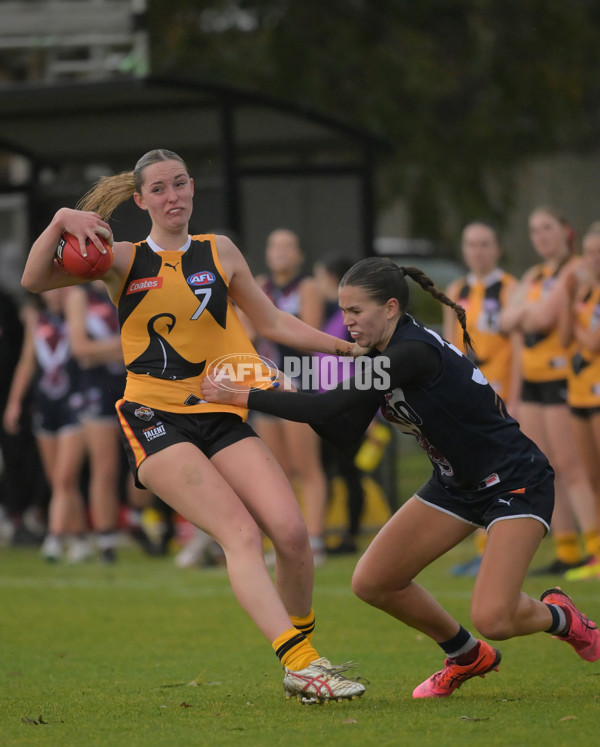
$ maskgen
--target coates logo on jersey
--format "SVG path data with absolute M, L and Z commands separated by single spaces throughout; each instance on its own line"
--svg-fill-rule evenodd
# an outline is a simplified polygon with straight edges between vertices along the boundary
M 216 278 L 212 272 L 208 271 L 200 271 L 195 273 L 194 273 L 187 278 L 187 283 L 192 286 L 199 287 L 211 285 L 215 282 Z
M 163 277 L 150 277 L 148 278 L 143 278 L 131 281 L 127 287 L 126 294 L 127 295 L 139 292 L 143 292 L 155 289 L 160 289 L 163 284 Z

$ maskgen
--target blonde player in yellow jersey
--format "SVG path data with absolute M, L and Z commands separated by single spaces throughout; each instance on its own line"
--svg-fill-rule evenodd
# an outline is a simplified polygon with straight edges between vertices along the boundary
M 566 301 L 566 288 L 569 277 L 580 266 L 581 258 L 574 255 L 574 231 L 564 217 L 549 207 L 538 207 L 529 215 L 529 236 L 542 261 L 527 271 L 502 313 L 502 325 L 505 330 L 519 332 L 523 340 L 521 359 L 522 391 L 517 415 L 523 430 L 547 455 L 556 473 L 556 500 L 551 529 L 555 545 L 556 559 L 549 565 L 532 572 L 561 574 L 586 562 L 581 550 L 579 533 L 583 534 L 586 556 L 596 556 L 600 551 L 600 538 L 595 512 L 595 498 L 575 441 L 567 401 L 567 379 L 572 348 L 563 345 L 559 336 L 558 323 L 560 312 Z
M 271 644 L 284 667 L 284 691 L 307 702 L 352 699 L 363 694 L 364 685 L 341 675 L 347 665 L 335 666 L 317 653 L 311 642 L 315 621 L 312 602 L 314 568 L 307 530 L 294 495 L 281 467 L 246 422 L 246 409 L 210 404 L 201 399 L 201 382 L 211 363 L 226 356 L 246 364 L 258 358 L 232 306 L 235 302 L 263 337 L 298 348 L 343 355 L 359 352 L 354 344 L 331 337 L 276 309 L 256 283 L 242 254 L 227 237 L 210 235 L 189 236 L 188 229 L 193 206 L 194 183 L 182 158 L 169 150 L 153 150 L 141 157 L 133 171 L 102 178 L 80 203 L 80 210 L 61 208 L 32 246 L 21 283 L 33 293 L 82 282 L 66 274 L 55 260 L 55 249 L 64 230 L 78 237 L 83 255 L 87 238 L 103 251 L 99 236 L 112 237 L 108 219 L 117 205 L 132 197 L 139 208 L 148 213 L 151 223 L 149 237 L 135 244 L 125 241 L 114 243 L 114 263 L 103 279 L 118 309 L 127 379 L 124 398 L 116 404 L 127 453 L 136 480 L 184 517 L 214 537 L 224 550 L 231 586 L 239 603 Z M 273 583 L 264 562 L 261 530 L 273 541 L 277 560 Z
M 486 223 L 477 221 L 469 224 L 463 229 L 461 248 L 464 262 L 469 271 L 467 275 L 452 282 L 446 290 L 446 295 L 465 309 L 467 313 L 467 329 L 473 341 L 475 354 L 473 362 L 478 366 L 496 392 L 502 397 L 510 411 L 519 394 L 519 372 L 513 352 L 513 340 L 500 329 L 500 313 L 517 281 L 514 277 L 497 266 L 502 252 L 495 229 Z M 462 333 L 454 315 L 445 306 L 443 336 L 463 351 Z
M 501 269 L 498 265 L 502 253 L 496 230 L 490 225 L 482 221 L 473 221 L 464 227 L 461 239 L 461 249 L 464 263 L 468 270 L 467 275 L 453 281 L 446 290 L 446 295 L 453 301 L 461 305 L 467 311 L 467 329 L 473 342 L 473 351 L 465 351 L 462 339 L 462 331 L 449 307 L 443 307 L 443 336 L 471 358 L 480 369 L 492 387 L 503 399 L 510 414 L 514 411 L 518 400 L 520 383 L 518 361 L 514 341 L 515 336 L 506 334 L 500 330 L 500 313 L 517 281 L 513 276 Z M 486 540 L 485 530 L 475 532 L 474 540 L 476 556 L 451 568 L 454 575 L 475 576 L 478 570 Z
M 590 226 L 582 241 L 583 265 L 578 272 L 570 274 L 567 286 L 567 298 L 559 320 L 559 331 L 564 345 L 575 343 L 575 352 L 572 358 L 567 382 L 568 386 L 567 400 L 570 408 L 576 443 L 595 493 L 596 518 L 600 517 L 600 221 Z M 600 556 L 592 558 L 586 566 L 567 571 L 566 576 L 570 579 L 597 577 L 600 573 Z

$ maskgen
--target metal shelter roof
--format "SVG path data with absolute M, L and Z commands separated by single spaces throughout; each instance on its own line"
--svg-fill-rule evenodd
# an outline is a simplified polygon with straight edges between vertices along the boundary
M 358 235 L 356 254 L 371 253 L 374 227 L 374 155 L 389 148 L 389 144 L 369 133 L 313 111 L 263 95 L 220 85 L 151 76 L 142 78 L 116 78 L 105 81 L 0 87 L 0 154 L 20 154 L 31 165 L 24 183 L 16 184 L 0 174 L 0 193 L 21 190 L 37 191 L 43 171 L 69 174 L 93 164 L 107 165 L 114 171 L 131 169 L 141 154 L 158 146 L 174 150 L 184 157 L 193 172 L 220 185 L 221 223 L 243 238 L 248 238 L 248 198 L 263 193 L 256 180 L 272 179 L 276 193 L 284 181 L 310 179 L 312 192 L 320 177 L 354 180 L 357 205 L 346 205 L 355 214 L 348 217 Z M 336 189 L 332 181 L 325 199 L 335 203 Z M 339 224 L 343 229 L 345 218 L 340 211 Z M 311 215 L 319 212 L 323 206 L 311 208 Z M 299 205 L 304 198 L 296 194 L 294 198 Z M 296 206 L 299 222 L 303 210 Z M 317 205 L 318 195 L 311 198 Z
M 150 149 L 167 137 L 173 148 L 210 156 L 222 148 L 226 134 L 223 120 L 235 113 L 236 119 L 233 139 L 240 158 L 255 156 L 264 158 L 284 154 L 289 158 L 327 153 L 346 162 L 359 159 L 365 149 L 381 149 L 385 143 L 370 134 L 309 110 L 261 95 L 217 85 L 149 76 L 141 79 L 114 79 L 109 81 L 0 88 L 0 146 L 43 162 L 69 161 L 124 156 Z

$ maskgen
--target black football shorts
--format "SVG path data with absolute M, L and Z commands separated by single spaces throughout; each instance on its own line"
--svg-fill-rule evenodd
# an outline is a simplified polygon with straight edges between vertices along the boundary
M 121 427 L 125 449 L 129 465 L 138 487 L 145 487 L 138 481 L 138 469 L 145 458 L 177 443 L 189 442 L 195 445 L 209 458 L 227 446 L 249 437 L 256 437 L 254 430 L 237 415 L 230 413 L 172 413 L 151 408 L 139 403 L 120 399 L 115 405 Z

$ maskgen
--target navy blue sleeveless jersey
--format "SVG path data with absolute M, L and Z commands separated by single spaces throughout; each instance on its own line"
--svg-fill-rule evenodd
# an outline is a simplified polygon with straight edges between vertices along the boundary
M 548 469 L 548 461 L 536 445 L 522 433 L 517 422 L 508 415 L 502 400 L 494 391 L 478 368 L 456 348 L 406 314 L 399 321 L 385 352 L 370 352 L 372 368 L 371 385 L 365 388 L 364 367 L 358 365 L 354 380 L 342 382 L 334 389 L 318 395 L 271 390 L 263 391 L 251 390 L 248 407 L 293 420 L 308 422 L 323 436 L 340 445 L 359 439 L 379 407 L 385 418 L 405 433 L 412 434 L 427 454 L 439 479 L 450 488 L 467 492 L 518 489 Z M 387 372 L 387 379 L 376 372 Z

